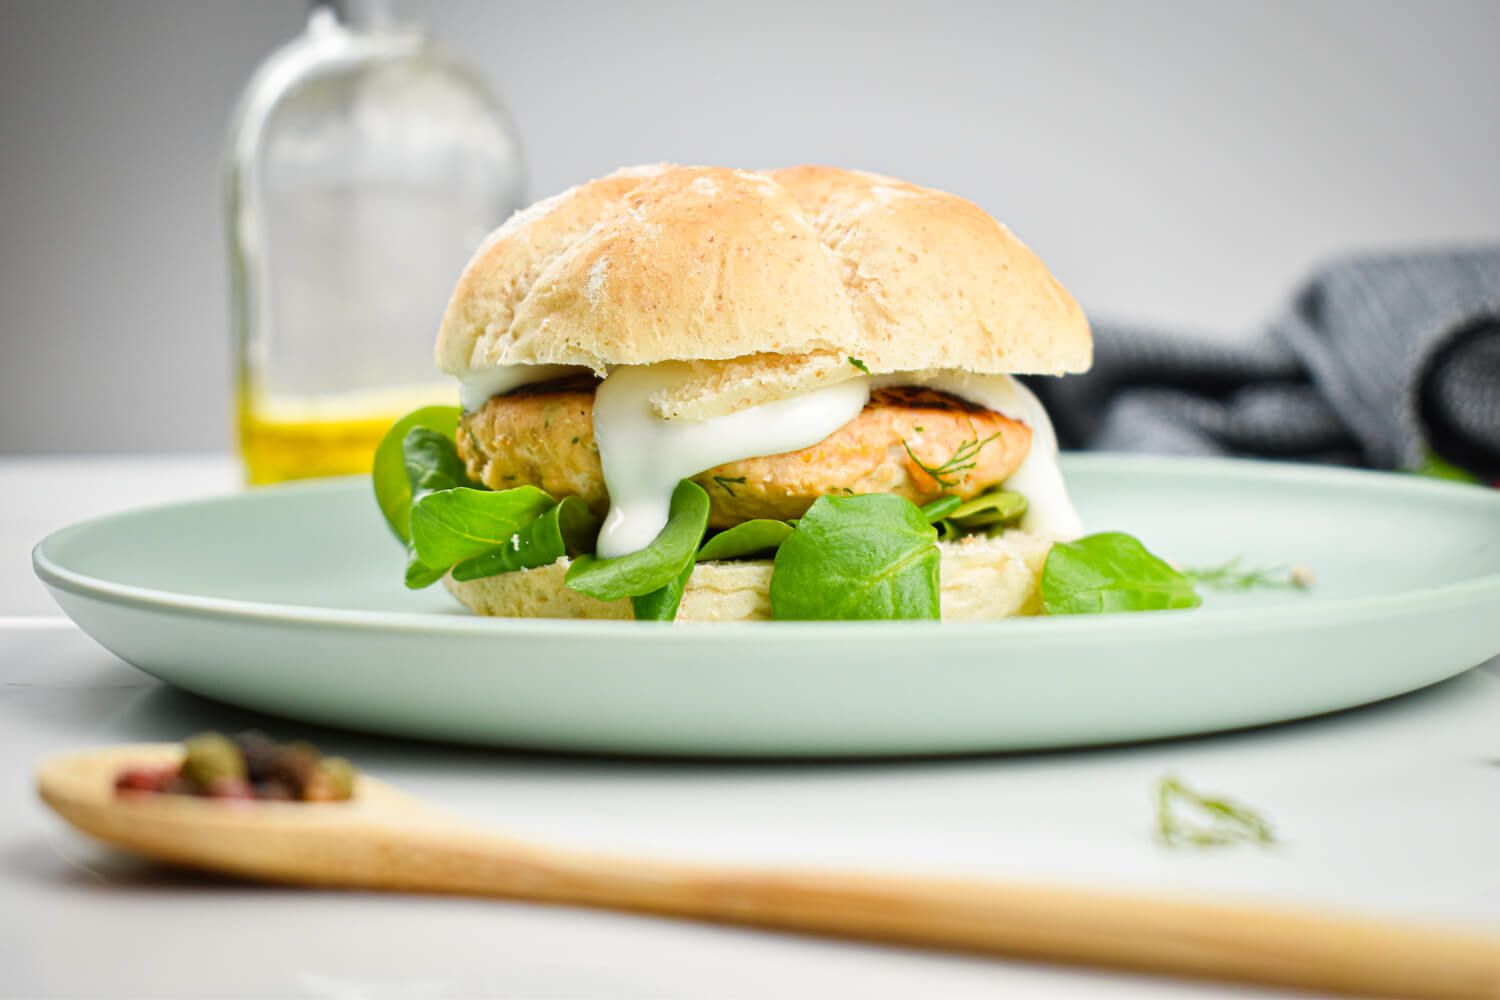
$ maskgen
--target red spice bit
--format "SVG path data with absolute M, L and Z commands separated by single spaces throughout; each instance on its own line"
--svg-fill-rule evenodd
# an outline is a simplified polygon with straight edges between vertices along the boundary
M 164 765 L 138 766 L 129 768 L 119 774 L 115 781 L 115 790 L 120 793 L 155 793 L 161 791 L 170 780 L 178 776 L 179 766 L 175 764 L 162 764 Z

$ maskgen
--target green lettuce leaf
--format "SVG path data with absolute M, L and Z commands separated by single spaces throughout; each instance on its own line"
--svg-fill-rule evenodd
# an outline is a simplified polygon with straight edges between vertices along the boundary
M 1018 521 L 1026 512 L 1028 504 L 1023 494 L 999 489 L 986 492 L 960 505 L 948 515 L 961 529 L 975 530 Z
M 441 580 L 447 568 L 437 568 L 425 565 L 413 554 L 409 552 L 404 578 L 405 586 L 409 589 L 423 589 Z
M 419 498 L 411 509 L 410 528 L 414 555 L 425 566 L 444 569 L 510 543 L 515 535 L 555 505 L 553 499 L 542 490 L 529 485 L 503 491 L 492 491 L 462 487 L 429 493 Z
M 753 519 L 724 530 L 705 541 L 697 555 L 697 561 L 726 560 L 774 552 L 792 532 L 792 527 L 785 522 L 771 519 Z
M 634 619 L 642 621 L 674 621 L 688 581 L 696 564 L 690 562 L 682 572 L 665 585 L 646 594 L 631 597 Z
M 707 493 L 695 483 L 685 479 L 678 484 L 672 495 L 668 522 L 648 547 L 624 556 L 604 559 L 584 554 L 571 565 L 566 576 L 566 585 L 598 600 L 615 600 L 626 597 L 640 597 L 665 587 L 691 568 L 706 528 L 710 504 Z
M 1053 615 L 1197 608 L 1202 603 L 1191 579 L 1148 551 L 1139 540 L 1125 533 L 1112 532 L 1090 535 L 1073 542 L 1060 542 L 1052 546 L 1044 567 L 1041 585 L 1045 612 Z
M 469 481 L 466 468 L 458 453 L 453 439 L 427 427 L 413 427 L 403 440 L 403 462 L 411 493 L 413 504 L 430 493 L 461 487 L 473 487 L 477 485 Z
M 772 618 L 783 620 L 939 619 L 939 552 L 936 546 L 937 533 L 919 508 L 904 498 L 889 493 L 845 497 L 822 496 L 811 507 L 777 551 L 770 589 Z
M 416 428 L 423 428 L 447 439 L 451 450 L 461 410 L 452 406 L 432 406 L 419 409 L 401 418 L 386 433 L 377 447 L 372 468 L 372 482 L 377 502 L 390 528 L 402 542 L 410 542 L 409 513 L 413 498 L 413 481 L 409 473 L 405 446 L 408 435 Z M 458 478 L 450 486 L 469 485 L 460 460 L 457 465 Z M 453 459 L 458 462 L 456 450 L 452 450 Z
M 949 494 L 944 494 L 924 505 L 920 509 L 929 522 L 934 524 L 948 517 L 951 513 L 963 504 L 959 497 Z
M 570 496 L 564 498 L 550 509 L 515 534 L 511 541 L 454 565 L 452 572 L 455 580 L 472 580 L 527 568 L 549 565 L 566 555 L 576 555 L 592 548 L 600 522 L 580 499 Z
M 1019 521 L 1027 510 L 1027 499 L 1019 493 L 998 488 L 994 488 L 967 501 L 962 501 L 954 495 L 940 496 L 922 507 L 922 512 L 937 529 L 939 541 L 954 541 L 966 535 L 982 533 L 997 536 Z

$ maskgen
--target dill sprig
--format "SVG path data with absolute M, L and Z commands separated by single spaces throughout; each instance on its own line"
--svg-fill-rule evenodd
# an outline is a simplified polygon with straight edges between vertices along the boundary
M 716 475 L 711 478 L 717 485 L 732 497 L 738 496 L 734 491 L 730 484 L 744 484 L 748 481 L 745 476 L 735 477 L 727 477 Z
M 951 488 L 957 486 L 966 476 L 967 472 L 977 466 L 978 457 L 983 447 L 997 439 L 1002 432 L 997 432 L 981 440 L 977 438 L 962 442 L 948 460 L 937 466 L 929 466 L 916 456 L 908 442 L 903 439 L 902 444 L 911 460 L 941 488 Z
M 1154 791 L 1156 814 L 1156 839 L 1165 847 L 1213 848 L 1240 843 L 1250 843 L 1266 846 L 1276 843 L 1277 839 L 1268 822 L 1255 810 L 1231 800 L 1203 795 L 1189 788 L 1175 774 L 1167 774 L 1157 781 Z
M 1280 589 L 1306 589 L 1313 584 L 1313 574 L 1304 566 L 1287 567 L 1281 566 L 1258 568 L 1242 568 L 1242 557 L 1237 557 L 1219 565 L 1199 568 L 1185 568 L 1180 571 L 1195 581 L 1213 589 L 1225 591 L 1246 591 L 1259 588 Z

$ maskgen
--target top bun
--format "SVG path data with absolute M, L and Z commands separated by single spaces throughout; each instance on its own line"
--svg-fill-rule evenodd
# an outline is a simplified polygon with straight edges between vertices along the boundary
M 819 166 L 760 171 L 662 165 L 624 169 L 556 195 L 514 215 L 485 241 L 462 274 L 442 320 L 436 356 L 442 370 L 457 375 L 516 364 L 577 364 L 603 374 L 608 366 L 695 361 L 705 395 L 773 383 L 781 389 L 860 374 L 846 360 L 857 357 L 872 373 L 942 369 L 996 374 L 1061 373 L 1088 369 L 1092 336 L 1081 309 L 1032 252 L 1002 225 L 966 199 L 882 176 Z M 691 400 L 680 400 L 679 415 L 698 415 Z

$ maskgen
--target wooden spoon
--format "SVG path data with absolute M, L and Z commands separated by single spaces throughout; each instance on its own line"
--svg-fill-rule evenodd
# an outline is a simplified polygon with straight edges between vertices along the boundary
M 172 795 L 116 795 L 112 780 L 125 767 L 180 760 L 178 745 L 138 745 L 95 750 L 49 760 L 38 771 L 39 794 L 52 808 L 83 832 L 134 852 L 184 866 L 274 882 L 333 887 L 474 895 L 603 908 L 1064 963 L 1375 996 L 1500 997 L 1500 938 L 1476 933 L 1403 926 L 1341 916 L 1246 906 L 1232 906 L 1067 888 L 948 879 L 715 867 L 560 851 L 488 833 L 368 777 L 359 778 L 353 802 L 323 804 L 214 800 Z

